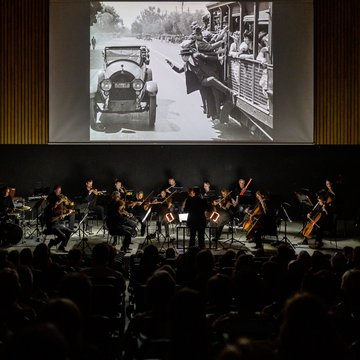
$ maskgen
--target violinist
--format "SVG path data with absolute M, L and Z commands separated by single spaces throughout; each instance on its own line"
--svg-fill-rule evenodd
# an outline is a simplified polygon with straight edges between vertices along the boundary
M 105 216 L 105 211 L 103 206 L 99 205 L 96 204 L 96 202 L 97 196 L 102 195 L 102 192 L 98 191 L 97 189 L 93 187 L 93 180 L 91 179 L 87 179 L 85 185 L 85 189 L 82 195 L 83 202 L 88 204 L 88 209 L 94 211 L 95 211 L 96 214 L 98 219 L 103 220 L 104 220 Z
M 220 193 L 221 193 L 221 198 L 212 201 L 213 211 L 220 215 L 217 221 L 211 225 L 216 226 L 215 237 L 211 240 L 218 241 L 222 233 L 224 226 L 232 220 L 234 213 L 234 209 L 231 200 L 231 192 L 227 189 L 222 189 Z
M 136 196 L 136 200 L 129 203 L 129 207 L 134 217 L 140 222 L 141 226 L 141 236 L 144 236 L 146 227 L 146 224 L 141 221 L 145 218 L 146 212 L 149 208 L 149 203 L 145 201 L 144 192 L 142 191 L 138 191 L 135 196 Z
M 54 185 L 53 192 L 48 195 L 47 200 L 47 204 L 44 210 L 44 218 L 47 230 L 58 237 L 49 241 L 48 245 L 49 249 L 54 246 L 60 243 L 59 250 L 66 252 L 66 247 L 71 235 L 73 231 L 69 228 L 65 226 L 62 222 L 65 216 L 73 215 L 74 211 L 70 210 L 67 211 L 64 205 L 64 197 L 61 193 L 61 185 Z M 72 225 L 73 228 L 73 222 Z
M 263 235 L 268 234 L 272 235 L 277 233 L 276 224 L 276 212 L 264 190 L 258 190 L 255 195 L 256 197 L 257 203 L 251 212 L 248 207 L 245 211 L 247 216 L 243 224 L 244 229 L 247 231 L 247 237 L 251 243 L 252 239 L 255 243 L 255 248 L 259 249 L 263 249 L 262 238 Z
M 153 205 L 155 205 L 155 208 L 158 215 L 157 218 L 157 229 L 161 234 L 161 226 L 163 223 L 165 230 L 165 236 L 169 238 L 169 225 L 168 221 L 166 221 L 165 215 L 169 212 L 171 212 L 173 205 L 172 206 L 171 196 L 168 195 L 165 189 L 160 191 L 160 197 L 152 202 Z
M 108 212 L 106 222 L 109 232 L 110 233 L 115 235 L 124 236 L 123 242 L 122 246 L 120 250 L 126 252 L 130 251 L 129 246 L 131 241 L 131 237 L 136 233 L 136 221 L 130 218 L 129 214 L 125 209 L 125 203 L 123 200 L 119 199 L 119 195 L 113 193 L 111 204 L 109 204 Z M 115 237 L 113 245 L 117 244 Z

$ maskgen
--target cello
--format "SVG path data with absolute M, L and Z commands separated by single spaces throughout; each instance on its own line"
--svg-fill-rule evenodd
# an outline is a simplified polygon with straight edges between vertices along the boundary
M 247 216 L 244 221 L 242 225 L 244 230 L 247 232 L 246 238 L 249 239 L 253 237 L 254 233 L 254 232 L 260 225 L 260 220 L 263 214 L 263 210 L 260 201 L 255 207 L 252 212 L 253 213 L 247 213 Z
M 331 206 L 332 200 L 331 196 L 329 195 L 328 195 L 326 200 L 325 201 L 322 197 L 318 196 L 318 201 L 310 213 L 312 215 L 308 216 L 309 220 L 302 230 L 301 229 L 301 233 L 304 237 L 309 239 L 309 238 L 313 237 L 313 234 L 315 230 L 320 228 L 320 224 L 322 220 L 328 213 L 327 207 Z

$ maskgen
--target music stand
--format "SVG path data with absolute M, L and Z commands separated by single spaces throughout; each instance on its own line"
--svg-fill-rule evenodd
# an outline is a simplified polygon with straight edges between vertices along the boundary
M 294 193 L 297 199 L 301 206 L 301 213 L 303 222 L 303 226 L 305 225 L 306 221 L 306 217 L 305 215 L 306 211 L 306 207 L 311 208 L 313 207 L 313 204 L 309 196 L 305 193 L 301 191 L 295 191 Z
M 142 223 L 146 222 L 146 235 L 141 245 L 141 248 L 145 246 L 145 245 L 152 244 L 152 241 L 150 241 L 156 237 L 156 233 L 150 234 L 149 231 L 149 216 L 152 210 L 151 206 L 147 211 L 144 217 L 141 221 Z
M 41 218 L 43 215 L 43 210 L 42 206 L 44 203 L 46 199 L 44 198 L 42 198 L 38 200 L 37 201 L 33 207 L 33 210 L 35 210 L 36 218 L 35 228 L 31 233 L 26 236 L 26 238 L 33 238 L 34 233 L 36 233 L 36 237 L 38 241 L 39 239 L 39 237 L 42 232 L 41 229 L 43 227 L 41 223 Z M 38 210 L 41 209 L 40 211 Z
M 229 229 L 231 229 L 231 238 L 226 240 L 219 244 L 224 248 L 223 243 L 228 243 L 229 241 L 230 247 L 228 248 L 232 248 L 232 244 L 235 243 L 237 243 L 246 248 L 245 242 L 240 240 L 241 239 L 235 239 L 234 236 L 234 217 L 232 217 L 230 221 L 228 223 Z
M 85 231 L 86 227 L 86 220 L 89 214 L 89 212 L 88 207 L 85 212 L 83 217 L 78 224 L 79 238 L 80 236 L 81 238 L 79 243 L 77 245 L 78 248 L 81 248 L 82 254 L 84 254 L 86 248 L 88 248 L 91 252 L 91 249 L 88 243 L 88 238 L 84 236 L 89 234 Z M 73 232 L 70 236 L 71 239 L 71 236 L 76 232 Z M 81 237 L 81 233 L 82 233 L 82 237 Z
M 284 219 L 282 219 L 284 222 L 284 235 L 281 241 L 279 242 L 284 242 L 285 244 L 290 245 L 291 248 L 295 250 L 294 246 L 291 242 L 287 236 L 287 222 L 292 222 L 291 218 L 289 217 L 288 213 L 283 205 L 290 206 L 290 204 L 283 202 L 280 206 L 282 210 L 284 215 Z

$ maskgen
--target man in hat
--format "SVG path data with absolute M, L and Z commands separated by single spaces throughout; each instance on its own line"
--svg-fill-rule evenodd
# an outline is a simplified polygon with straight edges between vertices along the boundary
M 182 48 L 179 54 L 185 64 L 180 68 L 175 65 L 168 59 L 165 60 L 174 71 L 178 73 L 185 73 L 185 79 L 186 83 L 187 95 L 197 90 L 200 90 L 201 85 L 197 74 L 199 71 L 192 57 L 193 52 L 190 44 L 194 43 L 186 39 L 182 44 Z

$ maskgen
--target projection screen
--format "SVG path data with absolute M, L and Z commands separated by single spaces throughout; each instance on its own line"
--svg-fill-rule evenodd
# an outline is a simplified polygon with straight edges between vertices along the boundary
M 49 65 L 49 143 L 182 144 L 234 144 L 263 143 L 310 144 L 313 140 L 313 0 L 282 0 L 270 2 L 143 2 L 68 0 L 50 0 Z

